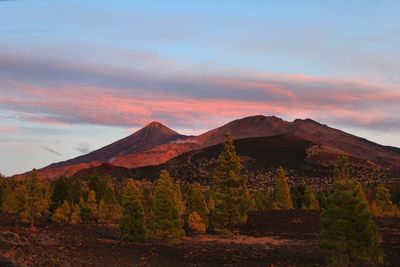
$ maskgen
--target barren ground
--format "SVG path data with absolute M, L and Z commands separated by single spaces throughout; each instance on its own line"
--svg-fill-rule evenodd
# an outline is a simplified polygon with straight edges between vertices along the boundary
M 97 225 L 91 224 L 62 226 L 46 224 L 37 227 L 37 239 L 30 238 L 29 229 L 23 226 L 15 225 L 5 216 L 0 218 L 0 266 L 141 266 L 272 266 L 323 266 L 325 257 L 330 254 L 318 247 L 317 236 L 319 225 L 319 212 L 289 211 L 268 211 L 264 212 L 251 213 L 247 224 L 241 227 L 241 235 L 228 239 L 212 235 L 207 235 L 200 237 L 186 237 L 179 245 L 166 245 L 153 240 L 143 244 L 122 242 L 118 238 L 118 227 L 114 225 Z M 385 266 L 400 266 L 400 218 L 384 218 L 377 220 L 383 239 L 382 246 L 385 253 Z

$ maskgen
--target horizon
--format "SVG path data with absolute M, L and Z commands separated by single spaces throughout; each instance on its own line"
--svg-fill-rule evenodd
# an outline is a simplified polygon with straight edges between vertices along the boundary
M 400 61 L 395 59 L 400 57 L 400 3 L 396 1 L 348 1 L 345 5 L 334 1 L 318 2 L 308 5 L 300 2 L 226 1 L 149 1 L 93 2 L 44 0 L 40 1 L 0 1 L 0 162 L 0 171 L 6 175 L 13 175 L 86 154 L 129 135 L 152 121 L 158 121 L 181 134 L 196 135 L 220 126 L 233 120 L 259 114 L 278 117 L 288 121 L 308 118 L 382 145 L 400 147 Z

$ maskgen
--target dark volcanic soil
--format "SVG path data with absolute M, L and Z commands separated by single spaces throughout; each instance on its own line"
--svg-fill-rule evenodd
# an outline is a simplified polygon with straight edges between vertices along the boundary
M 130 243 L 123 242 L 118 240 L 118 228 L 114 225 L 69 225 L 65 226 L 45 225 L 38 227 L 36 240 L 29 237 L 29 228 L 14 225 L 6 218 L 0 218 L 0 233 L 3 238 L 0 238 L 0 266 L 10 266 L 10 260 L 16 264 L 31 266 L 199 266 L 272 266 L 324 266 L 324 259 L 329 253 L 318 248 L 317 241 L 319 214 L 315 212 L 293 211 L 269 211 L 250 214 L 248 223 L 241 228 L 241 235 L 228 239 L 209 235 L 201 237 L 187 237 L 178 245 L 167 245 L 152 241 L 144 244 Z M 385 266 L 400 266 L 400 218 L 387 218 L 377 220 L 384 240 L 382 246 L 386 254 L 385 261 Z M 14 237 L 4 240 L 5 232 L 17 233 L 18 239 L 12 234 L 5 235 Z

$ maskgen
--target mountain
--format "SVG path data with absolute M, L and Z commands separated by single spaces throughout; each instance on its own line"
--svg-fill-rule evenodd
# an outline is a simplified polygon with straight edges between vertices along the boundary
M 223 142 L 225 133 L 230 132 L 234 140 L 263 137 L 288 136 L 307 141 L 319 146 L 319 155 L 328 154 L 333 151 L 335 155 L 344 154 L 363 160 L 367 160 L 372 164 L 377 164 L 385 168 L 389 168 L 393 170 L 399 170 L 400 162 L 400 148 L 383 146 L 309 119 L 297 119 L 292 122 L 285 121 L 274 116 L 257 115 L 236 120 L 197 136 L 184 136 L 157 122 L 153 122 L 129 136 L 116 142 L 85 155 L 66 161 L 52 164 L 38 171 L 39 175 L 43 178 L 53 178 L 62 175 L 70 176 L 83 169 L 103 166 L 104 163 L 129 169 L 162 164 L 180 155 L 188 152 L 206 148 Z
M 54 163 L 44 168 L 38 170 L 39 176 L 45 179 L 49 179 L 63 175 L 70 176 L 82 169 L 99 166 L 103 163 L 108 163 L 119 157 L 123 157 L 125 155 L 129 155 L 150 150 L 160 145 L 188 138 L 188 136 L 182 135 L 174 131 L 158 122 L 152 122 L 140 129 L 140 130 L 126 137 L 111 144 L 89 153 L 69 160 L 56 163 Z M 26 174 L 16 176 L 19 177 L 24 177 Z
M 289 183 L 304 181 L 314 186 L 321 187 L 327 182 L 333 182 L 333 169 L 337 158 L 340 154 L 338 151 L 322 147 L 314 142 L 297 137 L 291 134 L 275 135 L 277 136 L 247 138 L 235 140 L 234 144 L 237 152 L 241 158 L 242 172 L 248 176 L 248 187 L 253 188 L 259 188 L 266 185 L 271 187 L 274 183 L 277 168 L 282 165 L 289 174 Z M 134 177 L 138 179 L 156 180 L 161 170 L 165 169 L 176 179 L 188 182 L 199 182 L 206 185 L 211 185 L 213 181 L 212 173 L 216 165 L 218 156 L 222 148 L 222 143 L 191 151 L 182 154 L 160 165 L 130 169 L 119 167 L 101 166 L 82 170 L 76 173 L 74 177 L 84 177 L 90 174 L 99 173 L 111 175 L 115 177 Z M 385 170 L 369 161 L 350 156 L 349 160 L 354 171 L 354 177 L 362 181 L 378 181 L 386 183 L 388 176 Z
M 151 122 L 151 123 L 131 135 L 104 147 L 84 155 L 77 157 L 73 159 L 49 165 L 49 168 L 69 166 L 82 163 L 86 163 L 95 161 L 106 162 L 111 162 L 117 157 L 138 152 L 149 150 L 159 145 L 180 139 L 186 138 L 186 136 L 179 134 L 158 122 Z
M 239 139 L 252 137 L 275 136 L 283 134 L 289 134 L 315 143 L 336 150 L 341 153 L 368 160 L 389 168 L 395 168 L 400 166 L 400 149 L 377 144 L 368 140 L 347 133 L 309 119 L 297 119 L 292 122 L 288 122 L 274 116 L 268 116 L 257 115 L 236 120 L 220 127 L 193 138 L 188 138 L 187 141 L 191 141 L 199 143 L 203 147 L 205 147 L 223 142 L 225 132 L 231 132 L 233 139 Z

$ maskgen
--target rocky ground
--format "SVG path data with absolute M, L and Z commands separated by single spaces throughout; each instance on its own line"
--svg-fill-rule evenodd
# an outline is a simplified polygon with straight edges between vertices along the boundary
M 153 266 L 323 266 L 325 257 L 330 254 L 318 247 L 317 236 L 319 225 L 319 212 L 291 211 L 269 211 L 250 214 L 248 223 L 240 229 L 241 235 L 227 239 L 212 235 L 207 235 L 200 237 L 186 237 L 179 245 L 167 245 L 153 240 L 143 244 L 122 242 L 118 238 L 118 227 L 114 225 L 72 225 L 60 226 L 48 224 L 37 227 L 36 239 L 31 237 L 29 229 L 23 226 L 14 225 L 7 217 L 0 217 L 0 266 Z M 383 239 L 382 246 L 385 252 L 385 266 L 400 266 L 400 218 L 385 218 L 377 220 Z

